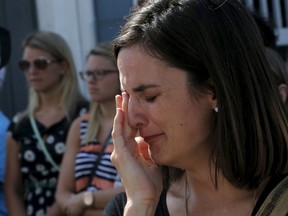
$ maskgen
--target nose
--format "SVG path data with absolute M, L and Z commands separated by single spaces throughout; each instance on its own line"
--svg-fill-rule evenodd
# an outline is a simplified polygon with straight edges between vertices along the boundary
M 90 75 L 89 77 L 88 75 L 86 82 L 91 85 L 93 85 L 98 82 L 98 77 L 97 79 L 95 75 Z
M 28 68 L 26 73 L 28 74 L 32 74 L 31 75 L 36 73 L 37 71 L 37 69 L 33 63 L 30 63 L 30 64 L 29 68 Z
M 96 79 L 91 75 L 87 77 L 87 82 L 89 83 L 93 83 Z
M 140 129 L 141 128 L 145 127 L 148 124 L 147 111 L 145 108 L 145 104 L 144 106 L 139 99 L 133 97 L 129 97 L 128 106 L 128 122 L 131 127 Z

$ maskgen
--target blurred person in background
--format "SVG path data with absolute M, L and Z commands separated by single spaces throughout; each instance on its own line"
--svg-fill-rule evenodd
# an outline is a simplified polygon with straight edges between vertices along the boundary
M 27 36 L 22 43 L 23 53 L 22 58 L 19 62 L 19 67 L 25 76 L 29 85 L 29 99 L 28 108 L 14 117 L 8 129 L 7 144 L 6 182 L 5 189 L 7 206 L 9 215 L 15 215 L 20 216 L 24 215 L 33 216 L 46 215 L 55 216 L 60 215 L 60 209 L 55 200 L 55 194 L 62 157 L 64 153 L 67 133 L 71 122 L 84 110 L 87 104 L 79 92 L 74 62 L 70 49 L 64 39 L 56 33 L 40 31 Z
M 3 216 L 7 214 L 7 211 L 5 202 L 4 187 L 5 174 L 6 154 L 6 131 L 8 127 L 10 121 L 8 117 L 0 110 L 0 216 Z M 2 89 L 2 85 L 4 81 L 5 74 L 5 70 L 0 68 L 0 90 Z
M 265 47 L 266 56 L 272 72 L 273 72 L 274 76 L 276 80 L 277 86 L 281 96 L 282 100 L 287 104 L 288 90 L 288 77 L 286 64 L 283 58 L 277 49 L 277 36 L 276 36 L 274 31 L 274 27 L 271 21 L 266 19 L 262 17 L 257 13 L 253 11 L 252 15 L 255 20 L 261 34 Z
M 6 130 L 9 124 L 9 120 L 0 109 L 0 216 L 5 216 L 7 215 L 7 211 L 5 202 L 4 187 L 5 172 L 6 154 Z M 7 64 L 10 58 L 10 50 L 11 42 L 10 33 L 7 29 L 0 27 L 0 91 L 2 88 L 2 86 L 4 82 L 5 74 L 5 70 L 4 66 Z
M 283 59 L 277 51 L 268 47 L 266 47 L 266 54 L 268 62 L 273 73 L 275 77 L 278 88 L 279 91 L 282 99 L 285 104 L 288 104 L 288 99 L 287 101 L 288 93 L 288 74 L 287 70 L 286 65 Z
M 90 51 L 87 57 L 86 67 L 86 71 L 80 73 L 82 79 L 86 82 L 91 100 L 89 113 L 78 118 L 72 123 L 67 140 L 67 148 L 64 157 L 58 184 L 57 189 L 57 199 L 66 216 L 89 215 L 101 215 L 104 208 L 114 195 L 122 191 L 124 186 L 118 184 L 119 177 L 116 169 L 110 160 L 110 156 L 113 149 L 113 144 L 111 135 L 113 120 L 115 113 L 115 95 L 119 94 L 120 90 L 119 74 L 116 63 L 112 55 L 111 43 L 105 42 L 100 44 Z
M 89 215 L 101 215 L 104 208 L 116 193 L 123 191 L 123 186 L 118 184 L 118 178 L 116 169 L 110 160 L 110 156 L 113 149 L 113 144 L 111 135 L 113 120 L 115 113 L 115 95 L 119 94 L 120 90 L 119 74 L 116 63 L 112 55 L 111 43 L 105 42 L 100 44 L 90 51 L 87 57 L 86 67 L 86 71 L 80 73 L 82 79 L 86 82 L 91 100 L 89 113 L 78 118 L 72 123 L 67 140 L 67 146 L 62 165 L 56 194 L 57 199 L 66 216 Z

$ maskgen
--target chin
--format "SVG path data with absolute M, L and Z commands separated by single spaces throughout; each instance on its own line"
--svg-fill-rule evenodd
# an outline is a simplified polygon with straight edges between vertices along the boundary
M 161 154 L 155 153 L 151 153 L 150 151 L 150 157 L 155 164 L 160 165 L 167 165 L 167 161 L 164 157 L 163 159 L 163 154 L 159 153 Z
M 94 94 L 90 95 L 91 100 L 95 102 L 100 102 L 101 100 L 101 98 L 96 95 L 92 95 Z
M 44 89 L 38 88 L 31 86 L 31 87 L 34 91 L 38 93 L 42 93 L 46 92 Z

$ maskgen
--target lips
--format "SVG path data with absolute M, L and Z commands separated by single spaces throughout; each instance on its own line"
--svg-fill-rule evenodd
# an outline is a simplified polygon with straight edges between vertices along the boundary
M 96 93 L 100 90 L 94 88 L 89 88 L 89 93 Z
M 40 79 L 29 79 L 29 82 L 40 82 L 42 80 Z
M 159 140 L 163 135 L 162 133 L 160 134 L 156 134 L 143 137 L 145 142 L 149 144 L 149 145 Z

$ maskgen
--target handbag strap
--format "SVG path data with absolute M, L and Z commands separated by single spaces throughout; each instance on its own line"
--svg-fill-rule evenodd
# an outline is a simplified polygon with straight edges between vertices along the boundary
M 60 171 L 60 168 L 53 159 L 49 153 L 44 143 L 43 139 L 42 139 L 36 124 L 34 117 L 30 114 L 29 117 L 32 128 L 37 139 L 42 151 L 43 151 L 44 154 L 48 162 L 58 171 Z
M 102 157 L 103 156 L 110 139 L 110 135 L 106 138 L 106 139 L 102 148 L 98 155 L 98 156 L 94 164 L 94 166 L 92 170 L 91 171 L 91 175 L 90 175 L 87 183 L 87 187 L 89 187 L 91 184 L 93 179 L 94 173 L 96 170 L 99 164 Z M 112 130 L 112 128 L 110 132 L 109 135 L 110 133 L 111 135 Z
M 268 216 L 286 216 L 288 213 L 288 176 L 286 176 L 272 191 L 268 196 L 257 213 L 256 215 L 259 216 L 267 215 Z

